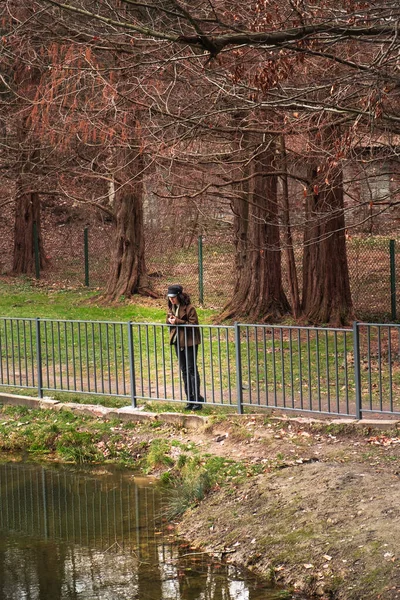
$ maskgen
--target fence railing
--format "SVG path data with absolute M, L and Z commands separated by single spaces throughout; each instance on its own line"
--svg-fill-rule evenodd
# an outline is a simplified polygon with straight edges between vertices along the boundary
M 185 236 L 183 231 L 180 247 L 176 246 L 176 236 L 171 234 L 171 228 L 164 231 L 157 229 L 157 233 L 149 226 L 145 229 L 146 245 L 146 262 L 154 291 L 162 297 L 171 281 L 179 281 L 197 304 L 222 308 L 232 295 L 235 284 L 234 235 L 232 227 L 228 223 L 224 229 L 207 227 L 207 235 L 194 235 L 192 231 L 184 244 Z M 395 259 L 399 249 L 399 242 L 386 236 L 372 236 L 358 235 L 354 233 L 346 237 L 346 251 L 353 308 L 358 319 L 396 322 L 400 304 L 400 289 L 397 282 L 400 276 L 400 261 Z M 48 283 L 53 282 L 104 288 L 109 272 L 109 263 L 113 239 L 113 228 L 111 224 L 106 225 L 94 220 L 90 226 L 81 231 L 75 227 L 53 227 L 50 220 L 43 228 L 50 227 L 52 251 L 45 270 L 40 274 L 39 242 L 34 243 L 36 279 L 41 277 Z M 300 237 L 293 247 L 299 286 L 301 291 L 304 248 Z M 7 242 L 2 249 L 2 271 L 7 272 L 12 269 L 11 250 L 14 244 Z M 286 254 L 282 252 L 282 284 L 286 294 L 290 296 L 289 270 Z M 49 237 L 43 229 L 43 238 Z
M 233 325 L 199 325 L 202 340 L 197 357 L 200 380 L 200 391 L 209 405 L 235 407 L 239 413 L 267 408 L 361 418 L 367 414 L 400 415 L 400 325 L 355 323 L 352 329 L 237 324 Z M 0 386 L 35 389 L 41 398 L 45 393 L 58 391 L 124 397 L 135 407 L 138 401 L 186 402 L 185 385 L 174 349 L 169 342 L 169 325 L 149 323 L 0 318 Z

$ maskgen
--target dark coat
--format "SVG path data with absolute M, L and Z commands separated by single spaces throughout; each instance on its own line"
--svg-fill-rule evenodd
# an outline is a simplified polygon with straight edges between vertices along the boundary
M 187 325 L 187 327 L 178 327 L 179 343 L 179 348 L 184 348 L 185 345 L 190 346 L 197 345 L 201 343 L 200 329 L 197 327 L 190 327 L 190 325 L 198 325 L 199 323 L 197 313 L 195 307 L 190 304 L 188 305 L 179 305 L 179 309 L 177 315 L 175 315 L 177 325 Z M 172 344 L 174 340 L 174 335 L 176 331 L 176 326 L 170 326 L 170 343 Z M 168 322 L 168 314 L 167 316 L 167 324 Z M 193 332 L 194 334 L 194 342 L 193 339 Z

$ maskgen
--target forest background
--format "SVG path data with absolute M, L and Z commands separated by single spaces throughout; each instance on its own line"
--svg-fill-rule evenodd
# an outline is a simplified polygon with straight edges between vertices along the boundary
M 214 305 L 220 309 L 219 319 L 277 321 L 288 317 L 315 324 L 343 325 L 360 315 L 358 299 L 371 309 L 372 291 L 389 296 L 389 276 L 384 290 L 377 287 L 389 263 L 388 238 L 396 238 L 400 179 L 398 162 L 400 53 L 398 30 L 400 8 L 395 0 L 377 2 L 278 0 L 259 0 L 245 4 L 223 0 L 190 2 L 115 0 L 60 3 L 53 0 L 7 0 L 0 6 L 0 175 L 2 187 L 1 241 L 3 273 L 34 275 L 35 271 L 35 232 L 44 280 L 54 269 L 56 252 L 75 258 L 88 225 L 92 247 L 107 276 L 101 284 L 104 303 L 139 294 L 156 298 L 171 281 L 189 282 L 188 275 L 196 269 L 197 238 L 201 235 L 210 257 L 206 284 L 215 288 Z M 352 284 L 361 272 L 369 288 Z M 70 278 L 64 267 L 64 284 Z

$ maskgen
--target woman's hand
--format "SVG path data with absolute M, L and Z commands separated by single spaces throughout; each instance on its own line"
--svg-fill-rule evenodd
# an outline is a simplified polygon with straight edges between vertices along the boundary
M 176 322 L 176 317 L 174 315 L 170 315 L 168 319 L 168 321 L 169 323 L 174 325 Z

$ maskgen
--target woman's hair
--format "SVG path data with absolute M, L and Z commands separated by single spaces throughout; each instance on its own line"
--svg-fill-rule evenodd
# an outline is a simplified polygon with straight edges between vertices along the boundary
M 186 292 L 182 292 L 177 295 L 179 305 L 189 305 L 191 302 L 190 297 Z M 171 308 L 172 308 L 172 304 L 170 298 L 168 298 L 168 307 Z

